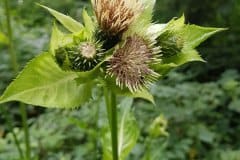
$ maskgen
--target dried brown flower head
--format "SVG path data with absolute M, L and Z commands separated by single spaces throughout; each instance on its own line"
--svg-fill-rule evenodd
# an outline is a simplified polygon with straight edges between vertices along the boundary
M 99 24 L 100 29 L 107 34 L 111 36 L 114 36 L 126 30 L 140 12 L 141 8 L 142 8 L 141 3 L 137 0 L 92 0 L 93 5 L 97 20 Z
M 147 85 L 153 82 L 159 75 L 153 71 L 150 67 L 150 63 L 151 64 L 156 62 L 155 54 L 159 51 L 159 48 L 154 48 L 151 43 L 148 42 L 142 38 L 136 35 L 130 37 L 128 37 L 122 47 L 116 50 L 113 55 L 111 59 L 110 57 L 108 68 L 107 66 L 107 74 L 111 76 L 112 77 L 116 77 L 116 84 L 122 88 L 125 86 L 132 92 L 134 92 L 142 88 L 148 87 L 147 86 Z

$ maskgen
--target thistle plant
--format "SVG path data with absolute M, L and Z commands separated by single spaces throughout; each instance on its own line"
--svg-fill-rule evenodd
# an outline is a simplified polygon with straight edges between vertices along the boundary
M 150 86 L 171 70 L 188 62 L 197 61 L 205 62 L 201 57 L 195 48 L 201 43 L 214 34 L 224 30 L 221 28 L 210 28 L 187 24 L 186 25 L 184 16 L 178 18 L 174 18 L 165 24 L 158 24 L 152 21 L 152 16 L 155 0 L 92 0 L 92 10 L 89 14 L 85 9 L 82 13 L 83 24 L 67 16 L 45 6 L 39 5 L 51 13 L 69 32 L 60 30 L 56 22 L 53 26 L 49 51 L 43 53 L 31 60 L 17 77 L 7 88 L 0 98 L 0 103 L 12 101 L 20 101 L 29 104 L 51 108 L 51 107 L 68 109 L 80 107 L 91 99 L 93 89 L 98 89 L 102 91 L 105 98 L 106 109 L 108 114 L 109 126 L 110 134 L 103 135 L 103 159 L 110 160 L 121 160 L 125 159 L 137 140 L 138 132 L 130 133 L 131 128 L 137 128 L 133 116 L 129 107 L 132 103 L 132 100 L 128 100 L 126 104 L 119 106 L 127 109 L 118 118 L 117 97 L 122 96 L 133 98 L 142 98 L 154 104 L 154 99 L 149 90 Z M 129 128 L 123 132 L 125 123 Z M 125 120 L 127 116 L 131 117 L 129 121 Z

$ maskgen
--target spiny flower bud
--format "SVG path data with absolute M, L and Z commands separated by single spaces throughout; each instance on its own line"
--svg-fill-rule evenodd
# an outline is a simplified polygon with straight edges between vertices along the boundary
M 121 88 L 126 87 L 132 92 L 134 92 L 140 89 L 147 87 L 147 85 L 153 82 L 159 75 L 153 71 L 150 67 L 150 65 L 157 62 L 155 56 L 159 51 L 158 47 L 154 48 L 151 43 L 136 35 L 127 38 L 125 44 L 124 42 L 123 46 L 118 49 L 114 52 L 112 57 L 110 58 L 109 63 L 107 67 L 107 74 L 111 76 L 116 78 L 116 81 L 117 85 L 121 87 Z
M 168 31 L 166 31 L 160 35 L 157 40 L 158 41 L 158 45 L 162 46 L 161 47 L 162 53 L 164 57 L 169 57 L 174 55 L 180 53 L 182 49 L 184 44 L 184 40 L 181 34 L 178 34 L 174 32 Z
M 60 67 L 65 70 L 82 71 L 88 71 L 92 69 L 100 62 L 102 54 L 99 46 L 92 42 L 82 42 L 77 45 L 70 45 L 58 48 L 55 52 L 55 54 L 56 60 Z
M 92 0 L 93 6 L 99 26 L 102 31 L 106 34 L 110 36 L 115 36 L 125 31 L 128 27 L 133 21 L 140 12 L 141 8 L 142 8 L 141 3 L 137 0 Z

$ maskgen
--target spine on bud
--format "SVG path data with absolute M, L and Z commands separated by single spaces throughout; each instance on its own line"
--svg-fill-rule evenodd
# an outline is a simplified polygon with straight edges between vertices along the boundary
M 160 35 L 157 39 L 158 45 L 161 46 L 162 53 L 163 57 L 169 57 L 177 54 L 181 52 L 182 49 L 184 44 L 184 40 L 180 33 L 179 34 L 174 32 L 168 31 L 166 31 Z
M 102 57 L 101 48 L 98 44 L 91 42 L 81 42 L 77 44 L 72 44 L 61 47 L 55 50 L 55 55 L 56 61 L 60 67 L 64 70 L 76 71 L 81 72 L 92 70 L 101 60 Z

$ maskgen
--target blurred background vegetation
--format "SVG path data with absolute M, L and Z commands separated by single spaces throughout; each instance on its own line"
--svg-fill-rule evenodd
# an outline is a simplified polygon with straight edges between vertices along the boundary
M 154 20 L 160 23 L 166 23 L 173 17 L 180 17 L 184 12 L 187 22 L 205 26 L 225 27 L 229 30 L 212 37 L 198 48 L 207 63 L 191 63 L 169 73 L 170 74 L 151 88 L 156 101 L 156 107 L 147 102 L 138 99 L 134 101 L 134 110 L 141 133 L 137 145 L 129 156 L 128 160 L 240 160 L 240 52 L 240 0 L 203 0 L 199 1 L 193 0 L 157 0 L 154 15 Z M 32 154 L 36 160 L 91 160 L 100 159 L 101 153 L 99 126 L 103 123 L 100 119 L 96 124 L 96 117 L 102 117 L 104 105 L 97 92 L 93 101 L 77 110 L 54 110 L 28 106 L 28 122 L 30 129 L 30 134 Z M 19 64 L 21 68 L 32 58 L 43 51 L 47 51 L 53 18 L 46 12 L 37 6 L 35 2 L 41 3 L 71 16 L 80 21 L 82 8 L 90 5 L 87 0 L 66 0 L 62 1 L 56 0 L 11 0 L 11 10 L 14 40 L 14 46 Z M 19 160 L 19 156 L 6 120 L 8 118 L 14 121 L 13 127 L 22 148 L 24 148 L 24 138 L 18 103 L 13 103 L 0 106 L 0 160 Z M 10 64 L 10 59 L 6 45 L 0 43 L 0 94 L 15 76 Z M 0 31 L 7 34 L 3 2 L 0 0 Z M 151 136 L 150 126 L 156 125 L 154 119 L 160 115 L 157 124 L 162 134 Z

